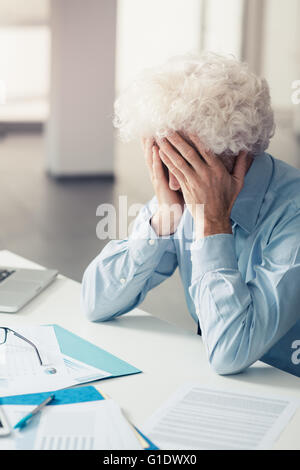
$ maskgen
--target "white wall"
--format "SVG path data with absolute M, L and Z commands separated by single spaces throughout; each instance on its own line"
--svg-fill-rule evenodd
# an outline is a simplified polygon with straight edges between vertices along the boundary
M 241 55 L 242 41 L 243 13 L 244 5 L 244 0 L 206 0 L 205 7 L 204 49 L 207 50 L 223 54 L 232 54 L 239 59 Z
M 51 0 L 51 28 L 52 34 L 51 65 L 50 113 L 47 128 L 47 165 L 50 173 L 57 176 L 94 175 L 113 174 L 114 162 L 113 127 L 112 122 L 114 97 L 116 4 L 116 0 Z
M 6 25 L 13 26 L 22 26 L 27 25 L 31 26 L 36 25 L 40 26 L 43 25 L 48 24 L 49 16 L 49 4 L 51 0 L 0 0 L 0 26 Z
M 49 87 L 49 57 L 50 39 L 49 28 L 46 26 L 36 26 L 32 27 L 8 27 L 0 28 L 0 79 L 6 83 L 7 97 L 7 101 L 40 97 L 46 98 Z
M 124 88 L 128 83 L 141 69 L 155 65 L 165 61 L 168 57 L 188 52 L 199 52 L 201 45 L 201 24 L 202 0 L 119 0 L 118 5 L 117 40 L 117 65 L 116 84 L 117 90 Z
M 0 87 L 5 90 L 5 101 L 1 100 L 0 113 L 0 120 L 5 121 L 30 122 L 28 121 L 38 122 L 46 120 L 48 112 L 49 71 L 50 51 L 49 10 L 49 0 L 26 0 L 26 2 L 19 0 L 0 0 Z
M 300 79 L 299 60 L 297 48 L 300 41 L 299 33 L 300 9 L 300 4 L 299 0 L 265 0 L 264 30 L 263 41 L 264 47 L 262 65 L 262 75 L 264 75 L 270 84 L 272 98 L 274 107 L 283 110 L 291 110 L 293 106 L 291 100 L 292 91 L 291 87 L 293 80 Z

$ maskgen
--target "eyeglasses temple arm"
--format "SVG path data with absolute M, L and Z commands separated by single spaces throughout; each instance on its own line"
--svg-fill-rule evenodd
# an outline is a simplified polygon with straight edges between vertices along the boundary
M 42 365 L 43 365 L 41 358 L 41 357 L 37 348 L 32 342 L 20 334 L 12 330 L 10 330 L 13 334 L 23 340 L 31 345 L 35 350 L 39 360 L 41 366 Z

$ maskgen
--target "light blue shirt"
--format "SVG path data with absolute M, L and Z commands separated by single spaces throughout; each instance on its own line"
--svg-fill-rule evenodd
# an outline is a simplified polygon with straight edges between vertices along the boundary
M 106 320 L 128 312 L 142 302 L 148 291 L 172 275 L 175 269 L 179 268 L 189 311 L 197 324 L 199 320 L 209 361 L 218 374 L 228 374 L 240 372 L 262 357 L 300 318 L 300 171 L 265 153 L 256 157 L 246 176 L 244 186 L 235 203 L 231 215 L 233 234 L 219 234 L 206 237 L 199 241 L 193 241 L 193 218 L 186 208 L 175 234 L 170 237 L 157 237 L 149 222 L 157 204 L 155 198 L 142 209 L 137 218 L 129 239 L 109 242 L 103 250 L 88 267 L 83 277 L 82 294 L 82 306 L 88 318 L 93 321 Z

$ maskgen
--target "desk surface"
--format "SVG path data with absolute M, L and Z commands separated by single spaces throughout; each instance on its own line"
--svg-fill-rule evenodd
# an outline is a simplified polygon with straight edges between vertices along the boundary
M 242 374 L 231 376 L 219 376 L 212 371 L 209 365 L 201 338 L 195 334 L 182 330 L 139 309 L 133 311 L 110 322 L 100 323 L 92 323 L 85 319 L 80 307 L 80 284 L 60 275 L 47 289 L 16 314 L 0 313 L 0 323 L 10 324 L 11 328 L 20 324 L 43 324 L 56 323 L 89 341 L 129 362 L 144 372 L 142 374 L 99 381 L 92 384 L 116 400 L 135 425 L 140 426 L 179 386 L 188 381 L 196 382 L 208 386 L 258 393 L 300 397 L 300 379 L 258 361 Z M 275 444 L 274 449 L 300 449 L 300 408 Z M 8 251 L 0 251 L 0 264 L 8 266 L 41 268 L 42 267 Z

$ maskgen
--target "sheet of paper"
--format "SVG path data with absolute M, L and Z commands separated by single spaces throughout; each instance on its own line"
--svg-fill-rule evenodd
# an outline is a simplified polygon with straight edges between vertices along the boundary
M 263 396 L 252 394 L 248 394 L 225 390 L 212 389 L 195 384 L 186 384 L 173 395 L 146 423 L 142 430 L 157 445 L 162 449 L 176 450 L 203 449 L 207 450 L 212 449 L 269 449 L 278 437 L 293 415 L 299 405 L 299 400 L 283 397 Z
M 76 383 L 69 373 L 65 364 L 52 326 L 24 326 L 14 329 L 19 333 L 31 341 L 37 348 L 41 357 L 42 361 L 46 365 L 41 366 L 35 350 L 32 346 L 11 333 L 8 333 L 8 337 L 6 343 L 0 346 L 1 350 L 0 373 L 0 396 L 14 395 L 28 393 L 52 391 L 70 386 Z M 53 369 L 56 371 L 54 374 Z
M 0 438 L 0 450 L 28 450 L 32 449 L 32 444 L 35 440 L 39 422 L 40 414 L 36 415 L 34 420 L 25 427 L 21 432 L 13 430 L 13 426 L 23 417 L 31 411 L 37 406 L 35 405 L 26 406 L 24 405 L 2 405 L 1 407 L 4 412 L 8 422 L 11 428 L 11 434 L 8 436 Z
M 131 427 L 124 417 L 118 405 L 112 400 L 103 400 L 99 401 L 64 405 L 48 406 L 40 413 L 21 431 L 13 431 L 9 437 L 0 439 L 0 449 L 29 449 L 52 450 L 127 450 L 141 450 L 142 448 Z M 3 408 L 7 418 L 12 427 L 19 419 L 30 411 L 34 407 L 28 406 L 3 405 Z
M 74 382 L 78 384 L 81 383 L 87 383 L 92 381 L 99 380 L 104 378 L 111 377 L 111 374 L 107 372 L 89 365 L 70 357 L 66 355 L 63 355 L 63 359 L 70 377 L 74 380 Z

